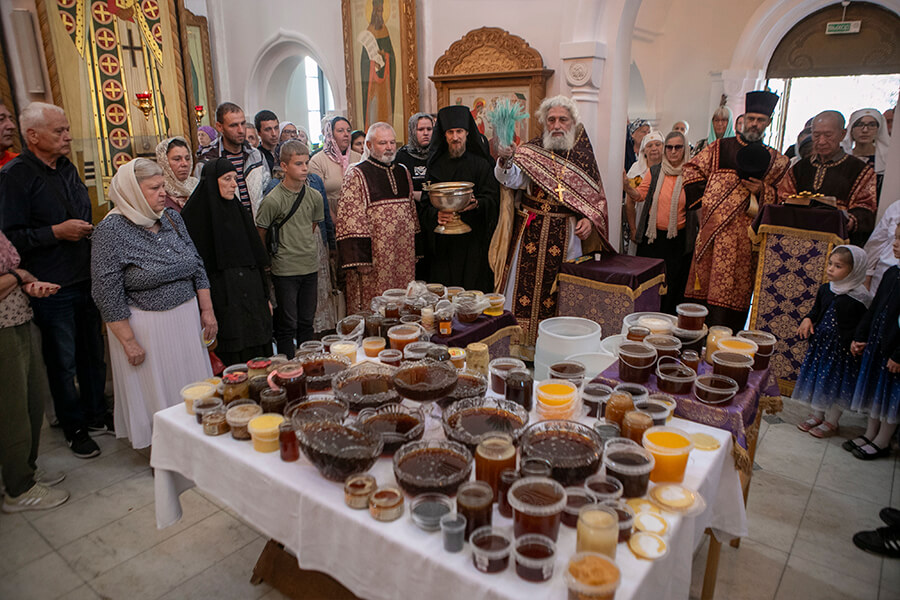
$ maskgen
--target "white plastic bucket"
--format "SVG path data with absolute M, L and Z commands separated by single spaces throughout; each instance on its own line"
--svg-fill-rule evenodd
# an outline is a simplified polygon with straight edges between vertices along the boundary
M 535 380 L 547 379 L 549 365 L 564 360 L 572 354 L 594 352 L 599 351 L 602 338 L 601 326 L 592 320 L 576 317 L 554 317 L 543 321 L 539 324 L 535 352 Z

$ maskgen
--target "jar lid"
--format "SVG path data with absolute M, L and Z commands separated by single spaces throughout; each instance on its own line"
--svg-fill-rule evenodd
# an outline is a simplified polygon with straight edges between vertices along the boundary
M 526 477 L 518 480 L 511 486 L 508 492 L 508 501 L 514 510 L 533 516 L 548 516 L 561 512 L 565 507 L 567 503 L 565 488 L 559 483 L 551 478 L 537 477 Z
M 646 474 L 652 471 L 655 465 L 655 460 L 652 454 L 647 450 L 637 445 L 632 446 L 623 444 L 622 445 L 616 444 L 614 448 L 607 448 L 604 454 L 603 460 L 608 469 L 612 469 L 618 473 L 637 476 Z M 621 462 L 620 458 L 626 455 L 631 456 L 639 456 L 647 459 L 644 464 L 637 464 Z
M 245 372 L 231 372 L 223 375 L 222 379 L 225 384 L 230 384 L 230 385 L 243 383 L 243 382 L 248 380 L 248 374 Z

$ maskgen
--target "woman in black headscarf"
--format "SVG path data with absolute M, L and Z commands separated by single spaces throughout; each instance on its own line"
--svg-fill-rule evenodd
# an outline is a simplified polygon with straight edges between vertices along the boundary
M 217 354 L 226 365 L 243 362 L 254 357 L 271 355 L 272 321 L 268 300 L 268 284 L 265 271 L 269 264 L 269 258 L 256 230 L 249 211 L 243 207 L 235 196 L 237 188 L 236 169 L 229 160 L 220 158 L 208 162 L 203 168 L 199 183 L 183 208 L 181 215 L 197 250 L 204 261 L 210 284 L 213 307 L 219 323 Z

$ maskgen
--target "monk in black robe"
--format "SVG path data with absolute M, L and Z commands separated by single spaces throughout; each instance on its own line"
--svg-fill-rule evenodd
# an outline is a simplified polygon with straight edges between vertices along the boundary
M 433 233 L 436 225 L 448 223 L 453 213 L 439 212 L 427 199 L 427 191 L 423 195 L 420 217 L 423 232 L 426 237 L 426 257 L 430 265 L 427 281 L 489 293 L 494 289 L 494 276 L 488 261 L 488 251 L 499 215 L 499 185 L 493 174 L 493 164 L 486 141 L 479 132 L 468 108 L 460 105 L 444 107 L 438 114 L 438 121 L 431 141 L 427 163 L 427 179 L 431 184 L 460 181 L 474 183 L 474 199 L 458 216 L 473 230 L 466 234 L 452 235 Z

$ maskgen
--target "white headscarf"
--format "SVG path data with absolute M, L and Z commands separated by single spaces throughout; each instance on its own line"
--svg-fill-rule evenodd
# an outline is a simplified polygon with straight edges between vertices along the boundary
M 172 199 L 182 207 L 186 202 L 199 182 L 197 178 L 190 175 L 183 181 L 179 181 L 175 175 L 169 163 L 167 155 L 169 146 L 173 140 L 179 140 L 183 142 L 187 145 L 186 141 L 183 137 L 175 136 L 159 143 L 156 149 L 157 164 L 162 168 L 165 181 L 165 185 L 166 191 Z M 188 158 L 191 162 L 191 167 L 189 173 L 193 173 L 193 160 L 189 144 L 188 146 Z
M 135 163 L 142 158 L 132 160 L 119 168 L 110 183 L 108 195 L 116 207 L 108 212 L 107 217 L 114 214 L 122 215 L 135 224 L 145 228 L 153 226 L 162 217 L 162 212 L 154 212 L 149 205 L 138 182 L 134 171 Z
M 853 154 L 852 128 L 854 123 L 864 116 L 869 116 L 875 119 L 879 124 L 876 137 L 874 141 L 875 147 L 875 172 L 879 174 L 884 173 L 885 169 L 888 150 L 890 143 L 890 136 L 887 130 L 887 124 L 881 112 L 875 109 L 869 108 L 857 110 L 853 112 L 848 120 L 846 134 L 844 139 L 841 144 L 845 152 L 849 154 Z
M 845 248 L 850 251 L 853 259 L 853 264 L 851 272 L 843 279 L 839 281 L 833 281 L 829 284 L 832 292 L 837 295 L 848 295 L 864 304 L 867 309 L 869 307 L 873 299 L 874 294 L 865 287 L 865 282 L 868 266 L 866 253 L 863 249 L 853 245 L 841 245 L 834 249 Z
M 654 141 L 658 141 L 664 144 L 664 135 L 658 130 L 651 130 L 642 140 L 638 160 L 632 166 L 627 173 L 627 177 L 632 179 L 638 176 L 642 176 L 642 178 L 649 168 L 645 154 L 646 145 L 650 142 Z
M 287 125 L 291 125 L 295 127 L 296 130 L 297 126 L 292 122 L 290 121 L 283 121 L 279 123 L 279 141 L 283 141 L 281 139 L 282 132 L 283 134 L 284 129 Z
M 892 266 L 897 265 L 898 261 L 893 252 L 893 243 L 897 226 L 900 225 L 900 201 L 894 201 L 887 207 L 864 247 L 868 260 L 867 276 L 873 277 L 868 289 L 873 292 L 877 290 L 884 273 Z

